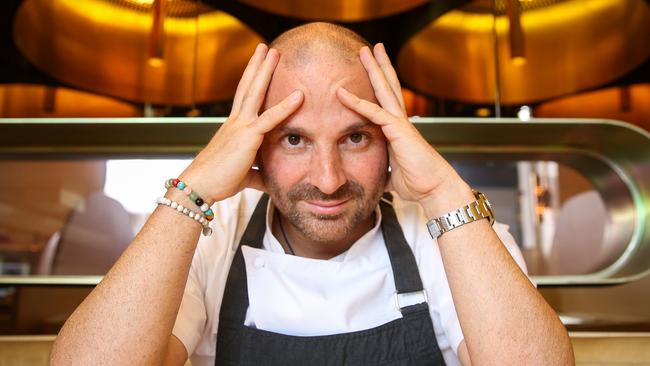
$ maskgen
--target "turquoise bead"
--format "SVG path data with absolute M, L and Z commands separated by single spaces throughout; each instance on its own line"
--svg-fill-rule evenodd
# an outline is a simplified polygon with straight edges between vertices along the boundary
M 213 213 L 211 209 L 207 209 L 209 210 L 205 211 L 205 215 L 208 216 L 213 216 Z
M 183 190 L 186 186 L 184 182 L 180 181 L 179 182 L 177 185 L 177 187 L 179 190 Z

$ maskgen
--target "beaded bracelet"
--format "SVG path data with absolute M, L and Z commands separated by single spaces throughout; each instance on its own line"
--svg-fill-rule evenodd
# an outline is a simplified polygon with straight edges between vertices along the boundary
M 180 190 L 184 193 L 189 197 L 191 201 L 195 203 L 205 215 L 205 216 L 208 221 L 212 221 L 214 217 L 213 211 L 209 208 L 208 204 L 204 202 L 205 201 L 185 183 L 176 178 L 169 178 L 165 183 L 165 188 L 175 187 Z
M 212 230 L 209 225 L 209 221 L 205 217 L 199 213 L 196 213 L 183 206 L 180 204 L 165 197 L 158 197 L 155 202 L 159 205 L 164 205 L 169 207 L 187 216 L 201 224 L 202 228 L 202 234 L 205 236 L 209 236 L 212 234 Z

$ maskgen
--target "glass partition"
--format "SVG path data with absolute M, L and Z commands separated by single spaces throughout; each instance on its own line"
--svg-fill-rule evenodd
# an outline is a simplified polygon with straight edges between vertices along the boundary
M 49 160 L 0 160 L 0 171 L 3 176 L 12 178 L 0 181 L 0 233 L 3 243 L 0 247 L 0 275 L 104 275 L 137 233 L 155 206 L 154 199 L 164 193 L 163 181 L 180 173 L 192 160 L 159 158 L 139 159 L 131 159 Z M 498 221 L 508 226 L 524 255 L 530 274 L 535 276 L 592 274 L 612 266 L 628 246 L 632 232 L 629 225 L 620 226 L 615 217 L 615 203 L 600 194 L 595 186 L 578 169 L 566 164 L 567 156 L 557 156 L 566 162 L 517 160 L 513 157 L 474 157 L 470 155 L 450 154 L 452 164 L 471 185 L 480 189 L 491 199 Z M 630 205 L 633 201 L 628 191 L 617 204 Z M 624 192 L 623 181 L 614 183 Z
M 532 122 L 528 124 L 507 120 L 489 124 L 479 120 L 450 120 L 418 119 L 416 125 L 471 185 L 484 191 L 493 202 L 498 221 L 507 225 L 522 250 L 530 273 L 539 284 L 600 284 L 625 282 L 646 272 L 650 266 L 643 254 L 649 250 L 645 232 L 647 175 L 650 168 L 642 158 L 650 153 L 650 140 L 647 135 L 625 125 L 608 122 Z M 89 276 L 104 275 L 137 232 L 155 206 L 154 199 L 164 193 L 163 180 L 178 175 L 218 126 L 213 119 L 157 119 L 154 123 L 141 120 L 114 120 L 91 119 L 74 121 L 52 120 L 48 124 L 33 120 L 3 125 L 0 174 L 8 179 L 0 179 L 0 272 L 5 283 L 28 283 L 90 281 Z M 470 122 L 477 134 L 467 135 L 464 130 Z M 635 150 L 625 153 L 618 150 L 624 145 L 635 146 Z M 563 146 L 554 145 L 551 139 L 563 138 Z M 24 135 L 27 126 L 34 131 Z M 84 134 L 95 130 L 92 138 Z
M 89 160 L 16 160 L 0 161 L 0 171 L 3 176 L 12 178 L 3 180 L 0 185 L 0 234 L 4 245 L 0 247 L 0 275 L 104 275 L 133 238 L 155 206 L 155 198 L 163 194 L 162 182 L 170 177 L 177 176 L 189 163 L 190 159 L 93 159 Z

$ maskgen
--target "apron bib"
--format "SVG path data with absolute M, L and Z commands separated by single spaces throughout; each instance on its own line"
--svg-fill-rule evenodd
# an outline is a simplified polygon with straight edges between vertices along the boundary
M 266 226 L 266 208 L 268 204 L 268 195 L 264 194 L 258 203 L 237 249 L 228 275 L 219 317 L 215 361 L 216 365 L 408 365 L 445 365 L 442 354 L 437 342 L 425 295 L 425 302 L 406 306 L 400 305 L 400 300 L 411 295 L 424 292 L 414 255 L 406 241 L 392 205 L 381 200 L 380 205 L 382 216 L 381 228 L 390 260 L 397 292 L 395 298 L 403 317 L 374 328 L 347 333 L 321 336 L 292 336 L 249 327 L 244 324 L 249 303 L 245 263 L 241 248 L 244 244 L 261 249 Z

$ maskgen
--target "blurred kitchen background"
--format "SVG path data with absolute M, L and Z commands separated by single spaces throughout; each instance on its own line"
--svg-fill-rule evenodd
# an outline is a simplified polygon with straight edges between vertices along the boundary
M 43 0 L 1 0 L 0 5 L 0 355 L 0 364 L 43 364 L 53 335 L 126 247 L 154 207 L 153 199 L 163 193 L 163 180 L 178 175 L 228 114 L 234 91 L 250 55 L 258 42 L 268 42 L 288 28 L 310 21 L 327 21 L 349 26 L 373 43 L 384 42 L 401 80 L 408 113 L 426 138 L 452 162 L 464 178 L 491 198 L 498 221 L 508 224 L 524 255 L 530 275 L 572 333 L 579 364 L 650 364 L 650 214 L 650 0 Z

